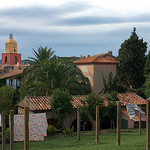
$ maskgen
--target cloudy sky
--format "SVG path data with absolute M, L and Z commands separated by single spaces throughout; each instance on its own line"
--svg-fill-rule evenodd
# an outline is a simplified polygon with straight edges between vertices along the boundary
M 14 38 L 18 44 L 18 52 L 22 54 L 22 59 L 25 59 L 30 56 L 33 56 L 32 52 L 32 48 L 37 49 L 40 45 L 44 47 L 52 47 L 52 49 L 56 51 L 57 56 L 81 56 L 93 55 L 97 54 L 104 53 L 111 50 L 116 57 L 118 54 L 118 50 L 121 44 L 125 40 L 129 38 L 134 27 L 136 27 L 136 31 L 139 37 L 144 39 L 144 41 L 148 42 L 148 51 L 150 47 L 150 10 L 149 8 L 150 4 L 150 0 L 81 0 L 0 0 L 0 53 L 4 53 L 4 44 L 9 37 L 9 34 L 12 33 Z

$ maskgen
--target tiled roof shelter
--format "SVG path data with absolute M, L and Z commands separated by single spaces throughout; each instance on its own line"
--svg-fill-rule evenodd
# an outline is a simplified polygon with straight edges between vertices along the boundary
M 17 103 L 17 107 L 18 106 L 22 107 L 21 103 L 22 101 L 27 100 L 29 104 L 30 105 L 31 105 L 33 110 L 50 110 L 51 108 L 50 100 L 51 102 L 51 96 L 26 96 L 25 98 Z M 77 107 L 82 105 L 81 100 L 85 100 L 86 96 L 84 94 L 83 96 L 81 95 L 77 96 L 73 96 L 72 99 L 73 97 L 72 103 L 74 108 L 78 108 Z
M 17 106 L 23 107 L 21 106 L 21 102 L 26 99 L 32 106 L 33 110 L 50 110 L 51 108 L 51 103 L 50 105 L 51 97 L 52 96 L 26 96 L 24 99 L 19 102 L 18 102 Z M 145 105 L 146 103 L 146 101 L 144 99 L 133 92 L 128 92 L 126 93 L 120 93 L 119 92 L 118 97 L 122 104 L 122 106 L 125 106 L 127 104 L 134 103 L 138 105 Z M 81 100 L 86 100 L 84 99 L 88 96 L 82 95 L 78 95 L 80 96 L 73 96 L 72 99 L 73 97 L 72 103 L 74 108 L 77 108 L 78 106 L 82 106 Z M 106 101 L 105 103 L 107 103 Z
M 119 93 L 118 96 L 117 96 L 122 104 L 122 106 L 125 106 L 127 104 L 134 103 L 138 105 L 146 105 L 146 100 L 136 94 L 137 93 L 131 92 L 127 92 L 125 93 Z

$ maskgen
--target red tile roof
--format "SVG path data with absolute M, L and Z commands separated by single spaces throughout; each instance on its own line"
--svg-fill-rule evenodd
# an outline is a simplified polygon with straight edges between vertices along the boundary
M 136 122 L 137 121 L 139 121 L 139 112 L 137 111 L 135 111 L 135 118 L 131 119 Z M 142 114 L 141 115 L 141 121 L 146 121 L 146 115 Z M 129 118 L 127 110 L 123 109 L 125 110 L 121 110 L 122 112 L 123 113 Z
M 26 98 L 33 106 L 35 110 L 50 110 L 51 108 L 51 103 L 50 105 L 51 97 L 52 96 L 26 96 L 24 99 L 17 103 L 17 106 L 20 106 L 20 103 Z M 86 96 L 82 95 L 78 95 L 80 96 L 73 96 L 72 99 L 73 97 L 72 104 L 74 108 L 77 108 L 78 106 L 82 106 L 81 100 L 85 100 Z
M 117 96 L 121 102 L 123 107 L 124 106 L 127 104 L 134 103 L 138 105 L 145 105 L 146 104 L 146 100 L 136 94 L 137 93 L 131 92 L 128 92 L 124 93 L 119 93 Z
M 23 71 L 24 70 L 11 70 L 11 71 L 4 74 L 0 75 L 0 79 L 1 79 L 14 76 L 21 74 Z
M 5 64 L 4 65 L 0 64 L 0 69 L 2 74 L 0 75 L 0 79 L 6 78 L 14 76 L 21 74 L 22 74 L 24 68 L 26 68 L 30 66 L 27 64 L 17 64 L 13 65 Z M 9 67 L 13 67 L 13 69 L 9 69 Z M 5 66 L 5 70 L 4 68 Z
M 50 110 L 51 108 L 51 103 L 50 105 L 51 97 L 52 96 L 26 96 L 25 99 L 26 97 L 28 101 L 31 102 L 35 109 L 36 110 Z M 145 105 L 146 103 L 146 101 L 142 98 L 136 94 L 132 92 L 126 92 L 128 93 L 124 93 L 118 94 L 119 101 L 120 100 L 122 102 L 122 106 L 126 106 L 125 105 L 130 103 L 134 103 L 138 105 Z M 82 106 L 81 100 L 86 100 L 84 99 L 88 96 L 84 95 L 79 95 L 77 96 L 72 96 L 73 100 L 72 101 L 73 107 L 76 108 L 79 106 Z M 105 106 L 109 105 L 108 104 L 105 98 L 102 96 L 103 100 L 104 98 Z M 24 100 L 24 99 L 19 102 L 18 102 L 17 106 L 20 106 L 19 103 Z
M 113 56 L 103 57 L 106 56 L 108 53 L 105 54 L 102 54 L 96 55 L 82 59 L 81 59 L 73 62 L 76 64 L 92 64 L 90 63 L 95 64 L 99 63 L 97 64 L 101 63 L 99 64 L 106 64 L 107 63 L 112 64 L 116 64 L 120 62 L 116 60 L 115 60 Z

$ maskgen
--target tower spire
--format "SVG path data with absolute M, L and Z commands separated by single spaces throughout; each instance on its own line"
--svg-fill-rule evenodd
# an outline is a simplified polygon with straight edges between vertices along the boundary
M 10 33 L 9 39 L 13 39 L 13 35 L 14 34 Z

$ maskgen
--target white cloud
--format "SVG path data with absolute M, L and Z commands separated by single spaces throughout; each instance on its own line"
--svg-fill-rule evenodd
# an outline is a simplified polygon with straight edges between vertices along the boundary
M 129 37 L 132 31 L 133 27 L 137 27 L 137 32 L 139 32 L 141 38 L 145 36 L 148 43 L 149 42 L 150 20 L 149 18 L 150 10 L 148 7 L 150 6 L 150 2 L 147 0 L 140 1 L 136 0 L 84 0 L 15 0 L 0 0 L 0 45 L 2 46 L 8 38 L 11 31 L 14 35 L 14 39 L 18 42 L 18 47 L 24 59 L 32 55 L 32 48 L 36 48 L 41 45 L 54 48 L 59 56 L 84 55 L 92 55 L 105 52 L 112 50 L 116 56 L 120 45 L 125 39 Z M 1 52 L 3 52 L 3 48 L 1 48 Z

